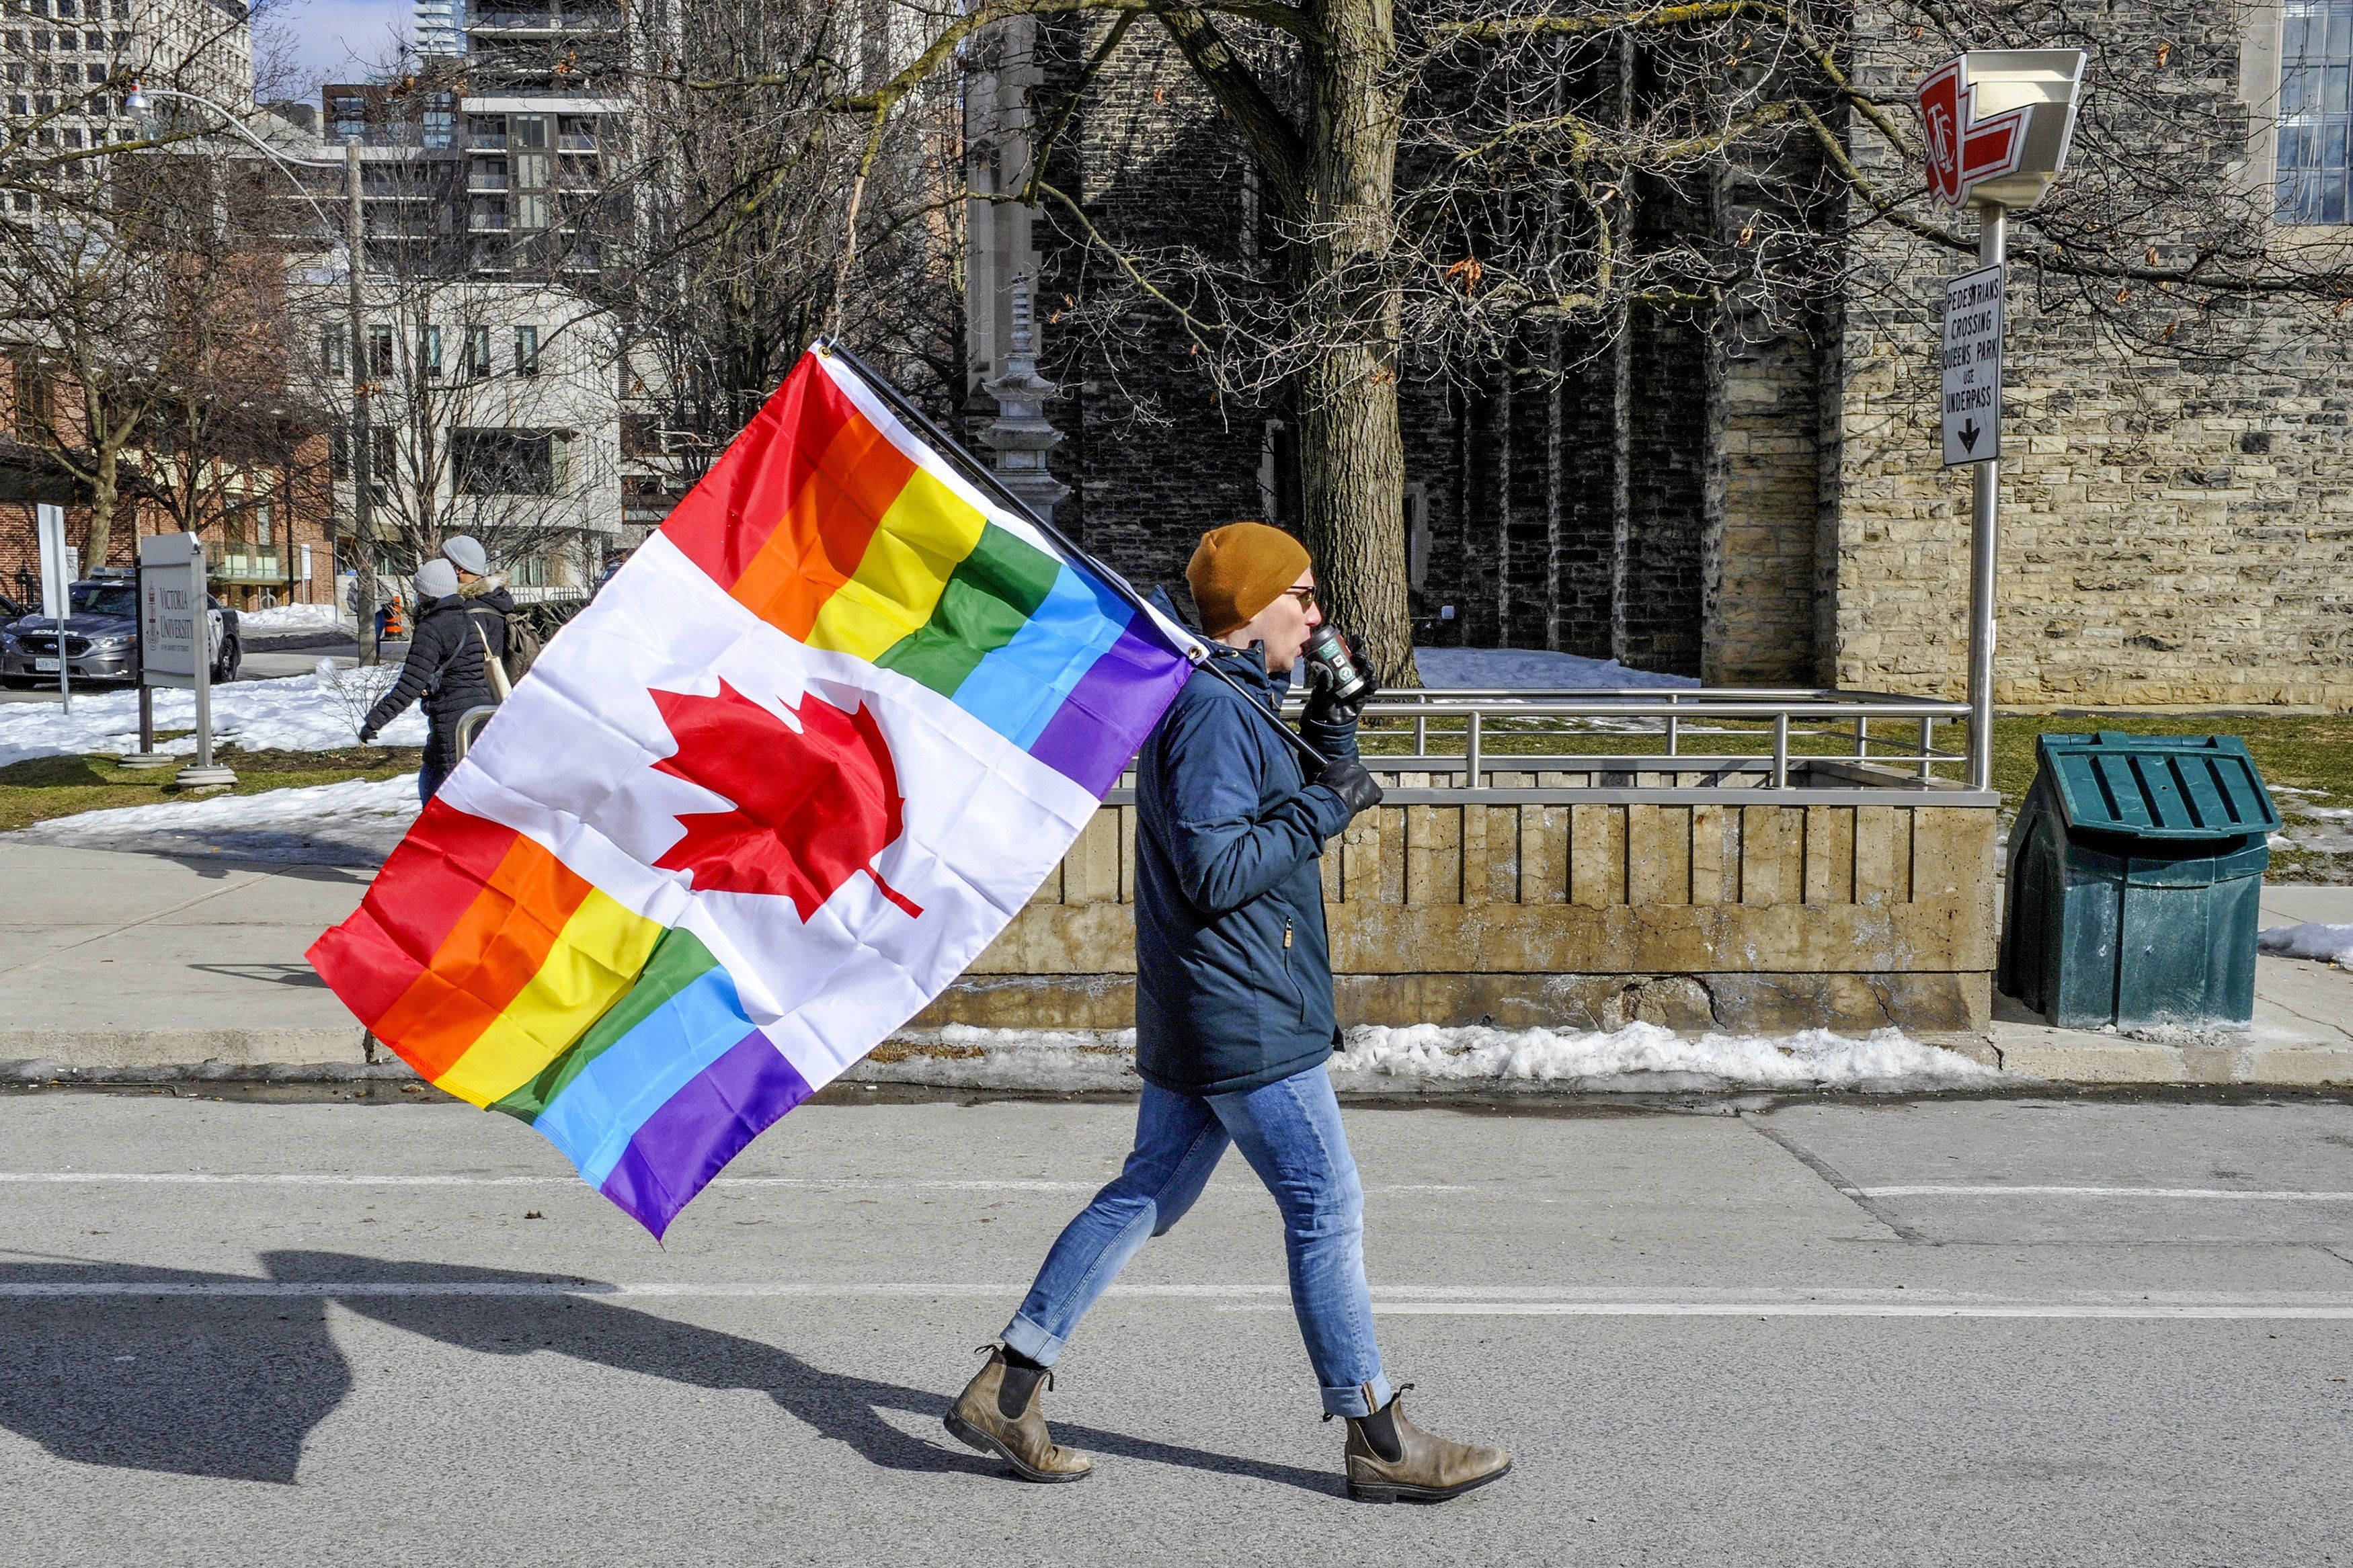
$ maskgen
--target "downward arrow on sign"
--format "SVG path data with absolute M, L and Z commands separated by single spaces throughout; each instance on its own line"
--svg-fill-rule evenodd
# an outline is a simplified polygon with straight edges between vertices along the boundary
M 1975 442 L 1982 432 L 1972 418 L 1957 432 L 1966 452 L 1973 452 Z

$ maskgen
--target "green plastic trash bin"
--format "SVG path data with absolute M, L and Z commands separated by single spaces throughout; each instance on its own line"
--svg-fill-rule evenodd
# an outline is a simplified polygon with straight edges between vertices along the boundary
M 2261 885 L 2269 858 L 2267 840 L 2282 821 L 2242 742 L 2234 737 L 2144 736 L 2105 732 L 2039 736 L 2037 773 L 2012 828 L 2009 850 L 2007 907 L 2000 962 L 2000 986 L 2058 1026 L 2246 1024 L 2252 1017 Z

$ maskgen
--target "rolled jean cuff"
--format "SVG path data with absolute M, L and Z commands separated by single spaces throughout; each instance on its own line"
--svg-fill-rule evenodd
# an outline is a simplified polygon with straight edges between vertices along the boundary
M 1377 1374 L 1368 1385 L 1361 1384 L 1337 1388 L 1326 1387 L 1322 1389 L 1324 1410 L 1327 1415 L 1360 1418 L 1370 1415 L 1388 1405 L 1395 1395 L 1385 1375 Z M 1372 1402 L 1368 1405 L 1366 1397 L 1367 1385 L 1371 1391 Z
M 1066 1341 L 1052 1334 L 1018 1312 L 1006 1327 L 1001 1336 L 1003 1342 L 1010 1349 L 1046 1367 L 1053 1365 L 1065 1347 Z

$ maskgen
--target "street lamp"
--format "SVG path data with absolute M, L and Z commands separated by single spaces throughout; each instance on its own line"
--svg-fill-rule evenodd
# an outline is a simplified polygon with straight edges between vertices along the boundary
M 353 412 L 350 462 L 353 491 L 353 533 L 355 541 L 357 649 L 361 664 L 376 663 L 375 584 L 372 557 L 374 466 L 363 277 L 364 221 L 359 142 L 345 142 L 347 200 L 346 241 Z M 172 89 L 147 89 L 135 81 L 123 101 L 127 111 L 144 115 L 154 97 L 170 97 L 198 104 L 219 116 L 225 127 L 233 131 L 282 169 L 329 228 L 332 221 L 292 170 L 294 166 L 333 168 L 335 161 L 290 157 L 269 145 L 242 124 L 229 109 L 205 97 Z

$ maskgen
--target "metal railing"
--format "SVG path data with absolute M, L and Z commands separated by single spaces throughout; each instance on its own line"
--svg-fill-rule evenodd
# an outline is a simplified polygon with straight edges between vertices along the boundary
M 279 581 L 284 579 L 283 560 L 275 551 L 257 551 L 231 548 L 223 552 L 213 564 L 211 574 L 217 579 L 231 581 Z
M 1366 763 L 1384 773 L 1444 774 L 1451 787 L 1488 789 L 1494 774 L 1587 773 L 1696 775 L 1707 781 L 1777 790 L 1820 786 L 1825 779 L 1864 787 L 1956 788 L 1938 770 L 1965 771 L 1970 755 L 1937 746 L 1937 724 L 1967 721 L 1968 704 L 1871 692 L 1810 689 L 1694 689 L 1497 690 L 1427 689 L 1384 692 L 1363 710 L 1359 740 Z M 1623 745 L 1596 744 L 1610 735 L 1625 736 Z

